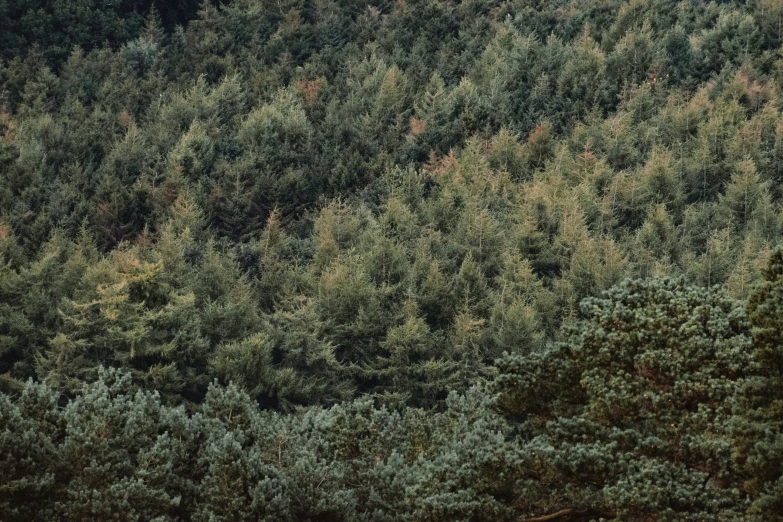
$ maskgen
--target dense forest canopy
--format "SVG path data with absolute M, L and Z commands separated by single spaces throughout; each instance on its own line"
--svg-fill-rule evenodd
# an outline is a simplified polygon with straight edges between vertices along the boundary
M 417 520 L 779 520 L 783 509 L 783 1 L 555 0 L 313 0 L 151 1 L 143 0 L 0 0 L 0 518 L 7 520 Z

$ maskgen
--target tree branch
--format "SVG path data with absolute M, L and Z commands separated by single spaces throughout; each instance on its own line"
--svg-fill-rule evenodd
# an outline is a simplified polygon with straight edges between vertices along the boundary
M 525 519 L 524 522 L 545 522 L 557 519 L 558 518 L 571 515 L 576 515 L 585 514 L 588 510 L 576 510 L 572 508 L 567 508 L 551 514 L 530 518 Z
M 524 519 L 523 522 L 547 522 L 566 517 L 570 518 L 571 516 L 582 517 L 590 515 L 597 515 L 606 518 L 615 518 L 617 513 L 611 512 L 594 512 L 588 509 L 582 509 L 580 510 L 572 508 L 567 508 L 550 514 Z

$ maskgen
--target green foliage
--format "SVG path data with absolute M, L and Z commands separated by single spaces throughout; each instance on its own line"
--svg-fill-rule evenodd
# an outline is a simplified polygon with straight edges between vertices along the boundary
M 157 393 L 137 389 L 130 374 L 101 369 L 97 380 L 62 407 L 48 385 L 29 382 L 16 399 L 0 396 L 3 486 L 0 501 L 13 521 L 34 511 L 54 520 L 97 517 L 113 520 L 179 519 L 284 520 L 327 519 L 354 520 L 510 520 L 576 516 L 637 519 L 650 516 L 675 520 L 745 520 L 749 516 L 774 519 L 779 460 L 770 459 L 776 399 L 757 393 L 773 373 L 750 347 L 755 339 L 763 353 L 763 328 L 752 318 L 754 338 L 743 308 L 718 290 L 688 286 L 676 278 L 626 281 L 582 305 L 583 319 L 566 328 L 563 341 L 503 359 L 491 390 L 476 385 L 462 395 L 450 393 L 440 413 L 412 408 L 376 407 L 366 398 L 325 409 L 315 407 L 292 414 L 258 411 L 256 402 L 237 386 L 211 385 L 203 401 L 188 415 L 182 407 L 163 406 Z M 226 360 L 236 361 L 241 367 L 220 366 L 222 371 L 234 371 L 271 387 L 292 378 L 270 365 L 269 339 L 256 338 L 220 350 Z M 389 367 L 415 354 L 424 323 L 413 316 L 391 338 Z M 397 379 L 416 375 L 417 364 L 397 369 Z M 383 400 L 400 402 L 398 390 L 390 386 Z
M 195 415 L 186 415 L 183 409 L 163 406 L 155 393 L 134 391 L 128 375 L 102 370 L 100 378 L 64 408 L 57 408 L 57 396 L 47 386 L 29 383 L 15 402 L 0 396 L 0 443 L 4 450 L 0 465 L 5 479 L 0 498 L 7 521 L 43 515 L 50 520 L 99 519 L 108 520 L 358 520 L 440 519 L 511 520 L 512 510 L 501 502 L 506 489 L 494 474 L 509 469 L 515 457 L 514 449 L 505 442 L 503 420 L 491 411 L 491 404 L 481 392 L 449 397 L 446 412 L 430 418 L 417 409 L 403 413 L 375 408 L 364 400 L 325 410 L 314 409 L 295 417 L 259 412 L 248 396 L 233 385 L 224 389 L 213 385 Z M 462 463 L 457 474 L 453 474 L 455 461 Z
M 738 393 L 735 409 L 737 415 L 731 429 L 735 439 L 734 457 L 747 480 L 744 487 L 756 498 L 752 511 L 762 519 L 774 520 L 773 513 L 779 513 L 783 503 L 783 493 L 780 488 L 783 483 L 783 469 L 780 464 L 783 456 L 783 442 L 780 435 L 783 424 L 783 368 L 781 364 L 781 303 L 783 284 L 783 252 L 777 249 L 772 255 L 763 274 L 764 280 L 753 292 L 748 301 L 748 311 L 753 335 L 755 354 L 760 366 L 759 370 Z
M 778 248 L 783 234 L 782 2 L 477 0 L 472 2 L 243 0 L 165 2 L 0 0 L 0 446 L 0 507 L 12 518 L 152 520 L 482 520 L 651 519 L 684 520 L 773 519 L 783 508 L 779 347 Z
M 738 518 L 743 511 L 743 499 L 739 492 L 738 470 L 731 464 L 731 441 L 726 432 L 733 394 L 759 367 L 750 348 L 749 324 L 741 307 L 717 291 L 686 286 L 681 279 L 626 281 L 597 298 L 583 300 L 581 307 L 583 319 L 567 328 L 565 340 L 522 356 L 508 356 L 501 361 L 501 375 L 494 383 L 501 396 L 501 408 L 507 415 L 528 417 L 520 428 L 529 457 L 523 468 L 525 479 L 541 506 L 553 501 L 556 505 L 632 519 L 648 516 L 686 520 Z

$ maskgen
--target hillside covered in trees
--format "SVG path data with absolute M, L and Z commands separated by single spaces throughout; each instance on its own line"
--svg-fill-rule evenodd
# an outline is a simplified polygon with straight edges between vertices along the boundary
M 0 0 L 0 521 L 74 521 L 392 521 L 783 520 L 783 1 L 611 0 L 178 0 Z

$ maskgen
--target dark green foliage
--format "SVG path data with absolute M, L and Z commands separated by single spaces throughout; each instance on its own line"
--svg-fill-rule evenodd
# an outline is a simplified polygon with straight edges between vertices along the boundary
M 779 0 L 708 2 L 651 0 L 301 1 L 0 0 L 0 445 L 0 518 L 82 520 L 586 520 L 603 518 L 665 520 L 774 519 L 783 509 L 780 281 L 783 185 L 783 3 Z
M 146 0 L 112 0 L 106 1 L 84 0 L 58 0 L 52 1 L 30 0 L 3 0 L 0 4 L 0 59 L 10 60 L 16 57 L 25 57 L 31 50 L 41 52 L 52 64 L 59 65 L 74 47 L 90 50 L 107 46 L 116 48 L 138 35 L 144 26 L 145 15 L 157 19 L 161 16 L 166 25 L 171 28 L 178 24 L 184 24 L 196 14 L 199 0 L 179 0 L 172 2 L 158 2 Z
M 738 471 L 731 463 L 731 440 L 725 430 L 731 416 L 731 398 L 738 387 L 757 370 L 746 318 L 741 307 L 717 291 L 685 286 L 680 279 L 623 282 L 599 298 L 583 300 L 581 307 L 584 318 L 567 329 L 566 340 L 523 356 L 507 357 L 500 362 L 501 375 L 494 384 L 501 393 L 501 408 L 508 416 L 528 416 L 520 429 L 530 456 L 525 466 L 525 477 L 534 495 L 566 508 L 586 509 L 628 519 L 655 518 L 686 520 L 737 518 L 743 511 L 743 499 L 738 490 Z
M 491 403 L 478 391 L 448 398 L 446 411 L 433 417 L 413 409 L 403 414 L 388 409 L 374 409 L 367 400 L 291 416 L 258 412 L 253 401 L 236 387 L 211 387 L 197 414 L 188 417 L 182 409 L 163 406 L 154 392 L 134 392 L 128 375 L 104 371 L 99 379 L 64 408 L 57 408 L 56 395 L 45 386 L 29 383 L 14 404 L 5 396 L 0 397 L 0 442 L 4 451 L 0 464 L 4 479 L 0 495 L 5 521 L 45 516 L 49 520 L 414 520 L 431 519 L 512 520 L 513 512 L 503 501 L 508 491 L 496 474 L 510 471 L 517 452 L 505 440 L 506 425 L 491 410 Z
M 753 511 L 763 519 L 774 520 L 773 513 L 780 513 L 783 508 L 783 442 L 781 435 L 783 424 L 783 338 L 783 258 L 783 251 L 778 250 L 773 253 L 764 274 L 764 280 L 749 298 L 748 309 L 754 341 L 755 354 L 761 368 L 737 395 L 735 422 L 731 425 L 735 441 L 734 456 L 747 481 L 744 486 L 757 498 Z
M 684 285 L 681 280 L 624 281 L 597 299 L 586 299 L 582 305 L 583 319 L 567 328 L 565 341 L 503 359 L 492 389 L 500 392 L 498 403 L 484 386 L 475 386 L 463 395 L 449 394 L 441 411 L 377 408 L 367 398 L 326 409 L 314 408 L 291 414 L 258 411 L 256 402 L 236 386 L 211 385 L 203 401 L 188 415 L 183 408 L 162 405 L 157 393 L 138 390 L 130 375 L 104 370 L 63 408 L 47 386 L 29 382 L 14 401 L 2 396 L 3 477 L 8 477 L 0 498 L 15 521 L 34 508 L 54 519 L 95 518 L 125 520 L 167 519 L 197 520 L 423 520 L 515 520 L 558 513 L 622 519 L 743 520 L 751 513 L 766 515 L 774 512 L 774 480 L 765 482 L 766 473 L 753 473 L 757 458 L 738 459 L 737 435 L 765 433 L 743 429 L 771 421 L 770 409 L 756 400 L 757 410 L 732 420 L 732 397 L 752 396 L 754 378 L 764 371 L 752 350 L 749 324 L 741 306 L 718 291 Z M 271 384 L 277 380 L 268 367 L 254 377 Z M 259 352 L 268 340 L 258 339 Z M 769 447 L 758 443 L 750 451 Z M 236 350 L 253 351 L 249 344 Z

